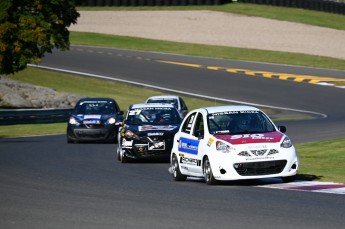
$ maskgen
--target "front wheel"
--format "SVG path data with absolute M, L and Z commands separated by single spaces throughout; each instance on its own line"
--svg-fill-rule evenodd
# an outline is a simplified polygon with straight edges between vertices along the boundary
M 187 176 L 183 175 L 180 170 L 179 167 L 178 159 L 177 159 L 176 155 L 173 155 L 171 163 L 172 174 L 175 181 L 185 181 L 187 178 Z
M 218 181 L 214 178 L 210 163 L 208 158 L 206 157 L 204 161 L 203 168 L 203 170 L 205 181 L 208 185 L 214 185 L 218 183 Z
M 121 160 L 121 163 L 127 163 L 128 161 L 127 157 L 125 156 L 123 151 L 120 145 L 121 144 L 118 144 L 117 151 L 117 157 L 120 162 Z
M 118 161 L 121 161 L 120 150 L 120 144 L 118 144 L 116 152 L 117 153 L 117 157 Z

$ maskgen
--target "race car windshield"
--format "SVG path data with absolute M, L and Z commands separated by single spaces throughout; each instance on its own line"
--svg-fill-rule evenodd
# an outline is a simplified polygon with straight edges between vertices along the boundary
M 132 109 L 128 111 L 127 119 L 126 119 L 125 123 L 129 125 L 163 125 L 180 124 L 181 120 L 180 116 L 176 110 L 177 109 L 171 108 L 167 108 L 151 107 L 149 108 Z
M 80 102 L 76 107 L 76 108 L 75 112 L 78 114 L 114 114 L 115 112 L 115 106 L 112 102 L 102 101 L 86 101 L 84 102 Z
M 262 112 L 258 111 L 231 111 L 227 112 L 223 112 L 213 113 L 208 115 L 208 122 L 209 130 L 211 134 L 234 134 L 255 133 L 262 133 L 271 132 L 275 131 L 275 128 L 271 121 Z

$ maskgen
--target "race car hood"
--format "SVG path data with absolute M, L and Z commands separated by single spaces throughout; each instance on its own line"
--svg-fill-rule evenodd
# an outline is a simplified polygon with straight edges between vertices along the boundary
M 280 132 L 276 131 L 274 132 L 263 133 L 253 134 L 249 134 L 229 135 L 219 134 L 213 135 L 218 139 L 223 140 L 231 144 L 236 145 L 241 144 L 262 143 L 276 143 L 281 141 L 281 140 L 285 135 Z
M 83 123 L 84 124 L 98 124 L 105 123 L 110 117 L 114 117 L 114 115 L 105 114 L 107 115 L 98 114 L 82 115 L 78 114 L 80 115 L 73 115 L 78 121 Z

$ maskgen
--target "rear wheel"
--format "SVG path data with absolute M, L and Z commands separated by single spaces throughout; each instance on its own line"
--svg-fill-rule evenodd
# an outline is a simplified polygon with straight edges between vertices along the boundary
M 207 156 L 204 160 L 203 166 L 203 170 L 205 181 L 208 185 L 214 185 L 218 183 L 218 181 L 214 178 L 210 163 L 208 158 Z
M 171 164 L 172 174 L 175 181 L 185 181 L 187 178 L 187 176 L 183 175 L 180 170 L 179 167 L 179 165 L 178 160 L 176 155 L 174 154 L 172 158 Z

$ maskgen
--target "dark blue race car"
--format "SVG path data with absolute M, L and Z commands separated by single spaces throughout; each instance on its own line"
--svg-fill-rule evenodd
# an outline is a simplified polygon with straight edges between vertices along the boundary
M 123 118 L 123 113 L 114 99 L 108 98 L 83 98 L 78 101 L 71 115 L 68 123 L 67 132 L 67 143 L 86 142 L 108 142 L 117 143 L 117 136 L 120 125 L 121 126 Z
M 173 145 L 173 139 L 175 134 L 178 130 L 182 121 L 182 120 L 178 112 L 174 106 L 170 104 L 157 104 L 153 103 L 149 104 L 135 104 L 130 106 L 127 112 L 126 117 L 120 130 L 118 138 L 117 157 L 122 163 L 135 159 L 159 158 L 168 160 L 170 155 L 171 149 Z

